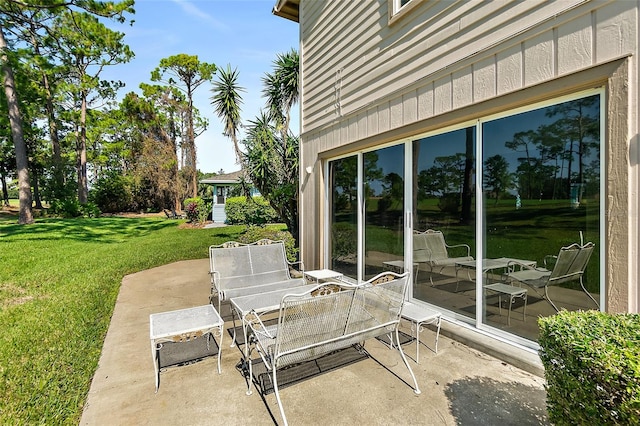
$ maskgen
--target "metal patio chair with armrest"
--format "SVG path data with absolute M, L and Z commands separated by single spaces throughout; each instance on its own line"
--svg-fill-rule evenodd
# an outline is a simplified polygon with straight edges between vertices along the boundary
M 434 285 L 432 277 L 434 268 L 440 268 L 438 272 L 441 272 L 446 266 L 454 266 L 456 262 L 473 261 L 474 259 L 470 254 L 470 249 L 469 245 L 465 244 L 450 245 L 446 243 L 443 232 L 429 229 L 423 232 L 414 231 L 413 238 L 413 262 L 420 264 L 425 263 L 430 269 L 430 279 L 431 285 Z M 466 248 L 466 256 L 452 257 L 449 250 L 456 248 Z
M 576 243 L 561 248 L 557 256 L 551 255 L 545 256 L 544 261 L 545 268 L 536 268 L 514 261 L 509 262 L 508 271 L 505 275 L 507 280 L 513 283 L 522 283 L 530 287 L 551 304 L 556 311 L 560 311 L 549 297 L 548 292 L 549 286 L 578 280 L 582 289 L 587 295 L 596 305 L 599 310 L 599 304 L 586 289 L 583 282 L 583 277 L 586 267 L 593 252 L 595 246 L 593 242 L 588 242 L 583 245 Z M 551 260 L 555 261 L 552 269 L 549 269 L 549 264 Z M 538 292 L 539 288 L 544 288 L 544 296 Z M 516 271 L 514 267 L 519 267 Z

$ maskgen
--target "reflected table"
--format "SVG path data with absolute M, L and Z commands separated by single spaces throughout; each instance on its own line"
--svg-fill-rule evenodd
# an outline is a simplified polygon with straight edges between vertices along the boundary
M 487 282 L 489 272 L 499 269 L 507 269 L 513 267 L 515 263 L 523 264 L 534 268 L 538 265 L 536 261 L 513 258 L 505 257 L 490 259 L 482 259 L 482 273 L 487 275 Z M 458 280 L 458 271 L 462 269 L 475 270 L 477 265 L 475 260 L 471 261 L 455 262 L 456 280 Z

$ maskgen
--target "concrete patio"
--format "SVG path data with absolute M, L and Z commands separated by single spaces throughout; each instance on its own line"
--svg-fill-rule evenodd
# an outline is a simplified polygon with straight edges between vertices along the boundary
M 243 424 L 268 425 L 281 422 L 274 394 L 262 396 L 254 390 L 253 395 L 245 396 L 245 380 L 236 367 L 241 355 L 238 347 L 229 347 L 231 340 L 226 330 L 222 346 L 222 375 L 217 374 L 217 357 L 210 357 L 190 365 L 169 368 L 161 373 L 159 393 L 154 393 L 155 382 L 149 335 L 149 314 L 207 304 L 209 293 L 208 258 L 174 263 L 124 277 L 111 322 L 81 420 L 82 425 L 128 425 L 161 424 L 166 425 Z M 422 346 L 419 365 L 409 359 L 422 393 L 417 396 L 404 381 L 411 380 L 397 352 L 390 350 L 377 340 L 368 341 L 365 347 L 372 357 L 281 389 L 281 396 L 289 424 L 296 425 L 331 424 L 473 425 L 482 424 L 530 425 L 547 424 L 544 384 L 539 365 L 526 369 L 539 373 L 535 375 L 450 338 L 457 326 L 444 322 L 437 355 Z M 429 329 L 423 331 L 421 341 L 432 346 L 435 332 Z M 512 353 L 512 359 L 531 359 L 536 357 L 525 351 Z M 415 357 L 415 342 L 403 347 L 408 356 Z M 409 325 L 403 323 L 403 331 L 410 332 Z M 231 319 L 226 311 L 222 316 Z

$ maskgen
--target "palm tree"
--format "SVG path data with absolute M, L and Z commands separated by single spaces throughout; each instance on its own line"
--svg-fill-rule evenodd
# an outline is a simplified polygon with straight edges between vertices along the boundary
M 224 135 L 228 137 L 233 141 L 236 158 L 237 163 L 244 169 L 242 165 L 242 153 L 239 147 L 238 140 L 239 129 L 241 125 L 241 121 L 240 117 L 242 100 L 241 92 L 247 91 L 238 85 L 238 73 L 237 69 L 232 70 L 229 64 L 226 69 L 219 69 L 218 78 L 213 84 L 211 101 L 217 115 L 224 122 Z
M 274 64 L 274 73 L 267 73 L 263 79 L 263 92 L 269 112 L 269 118 L 275 122 L 277 128 L 282 134 L 283 141 L 288 133 L 290 122 L 290 111 L 292 107 L 299 99 L 299 53 L 293 49 L 286 54 L 278 54 Z

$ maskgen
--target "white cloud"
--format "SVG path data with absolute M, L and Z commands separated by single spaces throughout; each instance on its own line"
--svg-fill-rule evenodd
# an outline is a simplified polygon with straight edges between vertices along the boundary
M 213 28 L 220 31 L 225 31 L 229 30 L 229 26 L 223 22 L 217 19 L 208 13 L 205 12 L 194 4 L 194 3 L 188 0 L 171 0 L 176 4 L 187 14 L 209 24 Z

